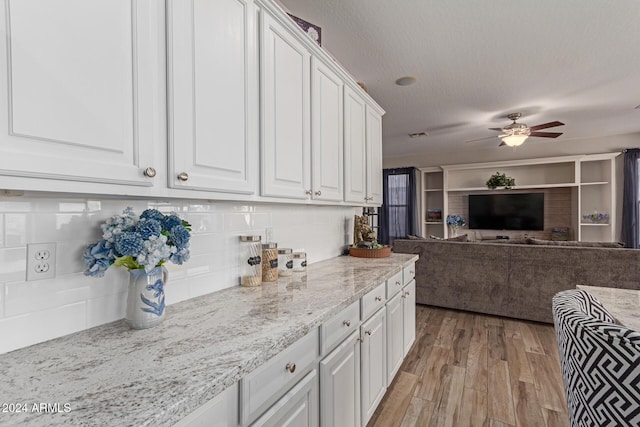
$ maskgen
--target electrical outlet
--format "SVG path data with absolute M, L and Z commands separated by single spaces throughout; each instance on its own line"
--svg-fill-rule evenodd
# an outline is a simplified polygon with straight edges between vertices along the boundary
M 52 278 L 55 278 L 56 252 L 56 243 L 34 243 L 30 244 L 27 244 L 27 255 L 26 276 L 26 280 L 29 281 Z

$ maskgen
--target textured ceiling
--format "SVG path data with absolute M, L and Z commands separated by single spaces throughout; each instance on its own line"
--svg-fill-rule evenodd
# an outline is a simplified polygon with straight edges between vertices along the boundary
M 565 126 L 547 129 L 565 133 L 557 139 L 530 138 L 525 144 L 560 144 L 571 140 L 640 132 L 640 94 L 640 0 L 496 0 L 480 1 L 458 0 L 279 0 L 289 12 L 322 27 L 322 44 L 357 80 L 365 83 L 371 96 L 387 111 L 383 121 L 383 154 L 385 158 L 456 150 L 477 151 L 479 155 L 509 149 L 496 147 L 500 141 L 496 138 L 465 144 L 464 141 L 497 135 L 487 127 L 503 127 L 511 122 L 505 116 L 512 112 L 523 112 L 522 122 L 531 126 L 557 120 L 564 122 Z M 395 85 L 395 79 L 406 75 L 416 76 L 417 84 L 403 87 Z M 424 131 L 430 136 L 410 140 L 407 134 Z

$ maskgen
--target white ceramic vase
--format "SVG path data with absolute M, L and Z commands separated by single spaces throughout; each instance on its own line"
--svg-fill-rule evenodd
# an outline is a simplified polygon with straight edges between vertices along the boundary
M 164 266 L 159 266 L 147 273 L 144 269 L 139 269 L 129 270 L 129 286 L 125 321 L 132 329 L 144 329 L 153 327 L 160 323 L 163 319 L 165 314 L 165 300 L 164 287 L 168 278 L 168 273 Z

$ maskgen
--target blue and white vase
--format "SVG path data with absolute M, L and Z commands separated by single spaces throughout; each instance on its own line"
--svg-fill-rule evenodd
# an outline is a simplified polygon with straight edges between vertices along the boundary
M 168 273 L 164 266 L 159 266 L 147 273 L 144 269 L 137 269 L 129 270 L 129 288 L 125 321 L 132 329 L 144 329 L 153 327 L 160 323 L 163 319 L 165 314 L 165 298 L 164 287 L 168 278 Z

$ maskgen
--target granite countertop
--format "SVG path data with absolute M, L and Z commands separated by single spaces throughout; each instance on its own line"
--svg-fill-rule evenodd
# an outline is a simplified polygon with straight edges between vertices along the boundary
M 17 425 L 42 426 L 68 425 L 89 426 L 169 426 L 181 419 L 303 336 L 312 329 L 418 258 L 415 254 L 392 254 L 390 258 L 366 259 L 343 256 L 312 264 L 303 272 L 254 288 L 234 287 L 169 306 L 163 323 L 152 329 L 133 331 L 121 320 L 8 353 L 0 356 L 0 406 L 0 426 Z M 42 403 L 53 404 L 48 413 L 38 412 L 34 406 Z M 16 413 L 16 403 L 27 412 Z
M 614 288 L 578 285 L 577 288 L 587 291 L 598 299 L 619 323 L 633 330 L 640 332 L 640 290 Z

